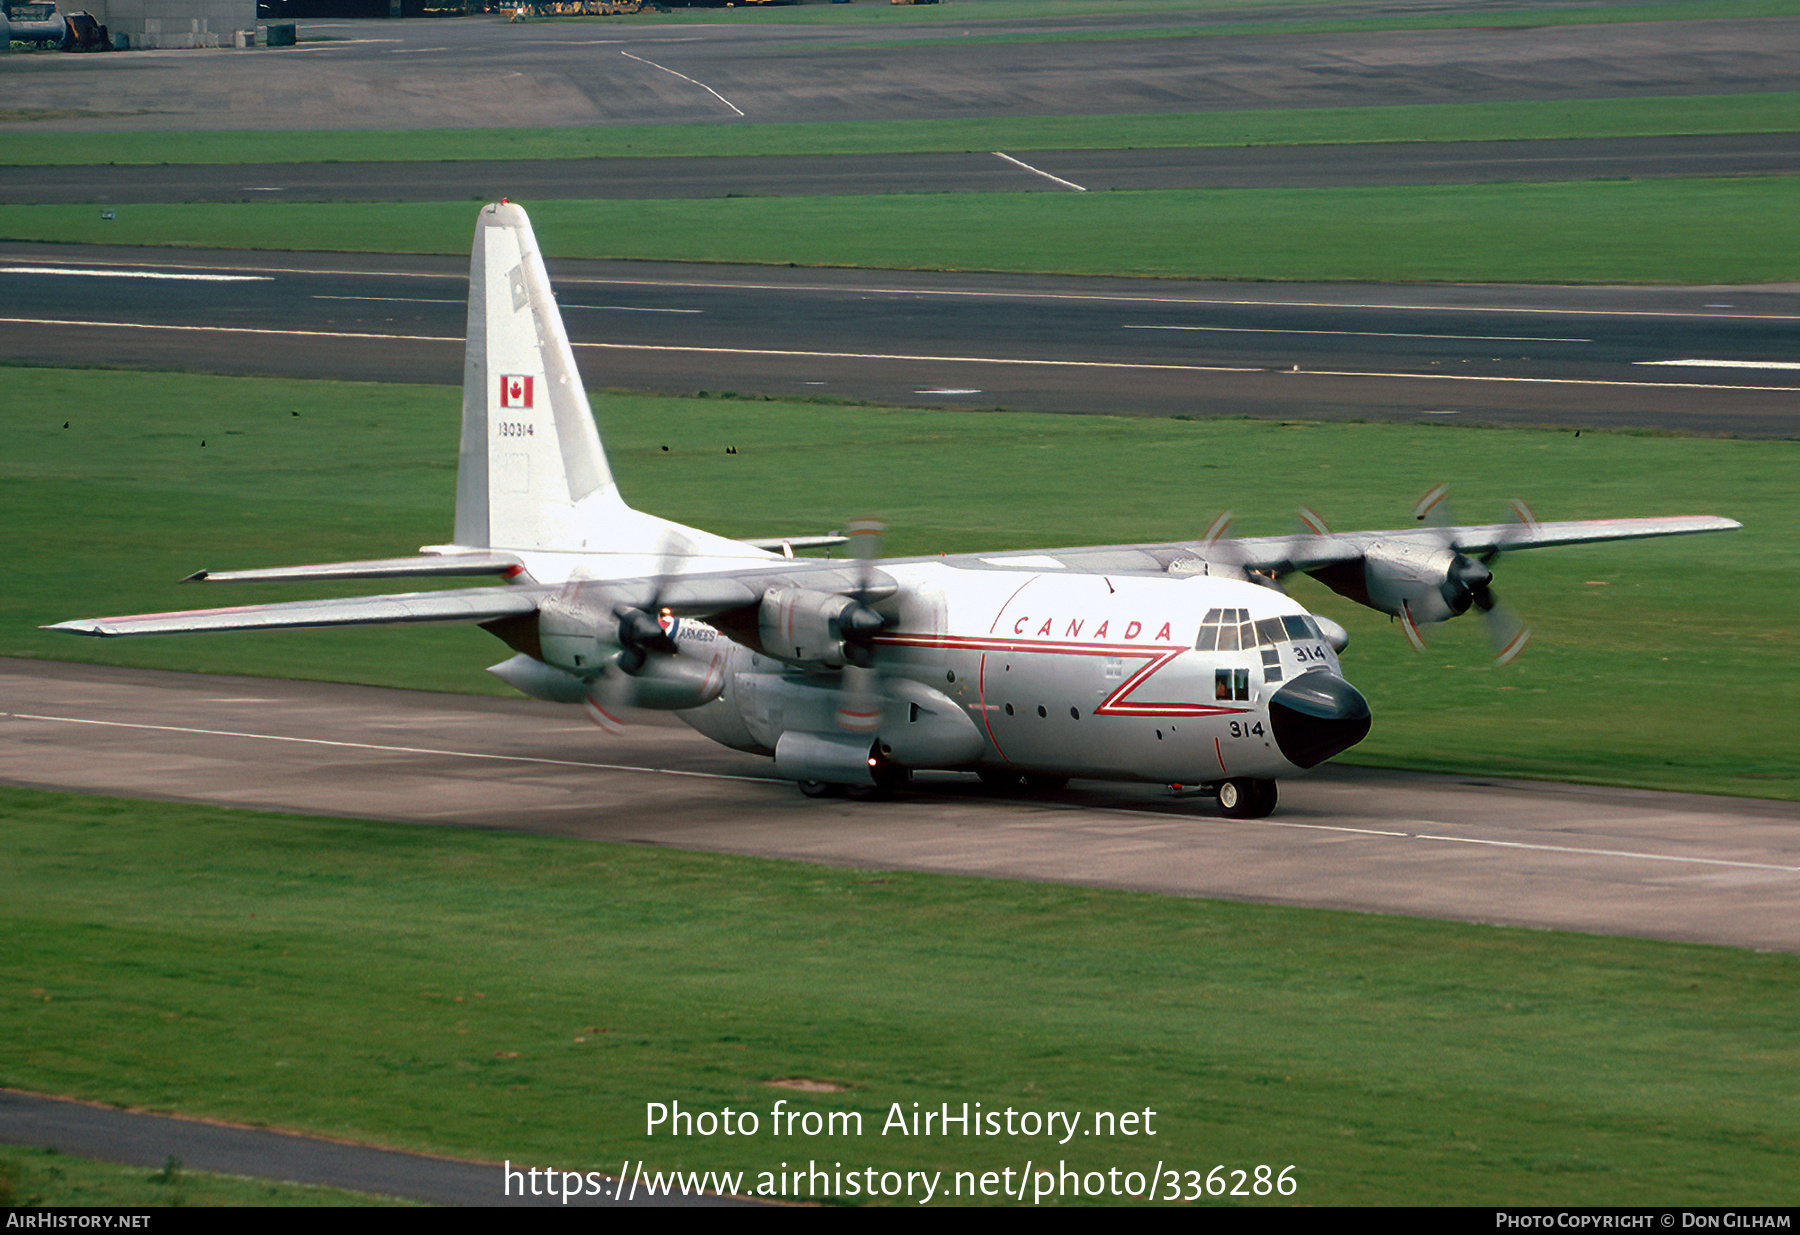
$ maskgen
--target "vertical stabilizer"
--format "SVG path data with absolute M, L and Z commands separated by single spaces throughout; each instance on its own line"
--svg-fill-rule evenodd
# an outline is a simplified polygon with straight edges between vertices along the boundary
M 458 546 L 563 552 L 640 549 L 623 543 L 636 521 L 617 492 L 526 212 L 504 201 L 481 209 L 471 254 L 463 410 L 454 539 Z

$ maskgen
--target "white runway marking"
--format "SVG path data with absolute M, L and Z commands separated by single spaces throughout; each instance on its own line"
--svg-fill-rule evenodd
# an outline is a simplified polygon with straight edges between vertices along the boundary
M 0 266 L 0 273 L 73 276 L 229 282 L 242 281 L 274 281 L 270 275 L 231 275 L 206 273 L 166 272 L 51 266 Z
M 630 286 L 687 287 L 715 290 L 838 292 L 865 294 L 1116 303 L 1167 304 L 1201 306 L 1309 308 L 1445 313 L 1524 314 L 1632 318 L 1695 318 L 1706 320 L 1800 321 L 1800 314 L 1713 313 L 1694 311 L 1632 310 L 1388 303 L 1336 302 L 1087 293 L 1031 292 L 1027 291 L 811 284 L 771 284 L 740 282 L 572 278 L 558 281 L 564 285 L 581 283 Z M 358 271 L 293 272 L 366 276 Z
M 586 342 L 572 344 L 577 348 L 703 354 L 942 363 L 958 363 L 1144 371 L 1257 373 L 1277 371 L 1297 375 L 1619 387 L 1646 389 L 1690 389 L 1719 391 L 1800 392 L 1800 387 L 1700 383 L 1462 375 L 1396 372 L 1309 370 L 1270 370 L 1265 367 L 1121 362 L 995 357 L 868 353 L 798 350 Z M 0 317 L 0 324 L 39 325 L 82 328 L 214 333 L 282 337 L 336 338 L 464 344 L 462 336 L 429 336 L 374 332 L 282 330 L 262 328 Z
M 1129 330 L 1151 330 L 1238 333 L 1258 333 L 1360 337 L 1374 337 L 1484 341 L 1516 341 L 1539 342 L 1592 343 L 1593 339 L 1566 337 L 1500 336 L 1360 331 L 1349 331 L 1185 325 L 1128 325 L 1120 327 Z
M 306 46 L 288 47 L 288 51 L 310 51 L 327 50 L 361 44 L 386 43 L 394 43 L 402 41 L 397 39 L 335 39 L 328 42 L 318 42 Z
M 292 743 L 377 752 L 528 764 L 762 784 L 780 783 L 780 778 L 750 776 L 526 756 L 415 747 L 235 731 L 23 713 L 0 713 L 0 717 L 42 722 L 77 724 L 122 729 Z M 1382 829 L 1273 820 L 1220 820 L 1212 821 L 1227 826 L 1251 826 L 1345 833 L 1402 840 L 1459 843 L 1560 854 L 1611 857 L 1632 860 L 1770 871 L 1787 874 L 1800 874 L 1800 866 L 1707 857 L 1678 855 L 1407 832 Z M 1122 807 L 1080 808 L 1143 818 L 1146 812 Z
M 703 310 L 692 308 L 677 308 L 612 305 L 592 305 L 566 304 L 561 306 L 565 310 L 577 309 L 581 310 L 698 315 L 704 313 Z
M 677 352 L 681 353 L 899 361 L 931 363 L 959 363 L 1031 366 L 1196 372 L 1235 372 L 1252 373 L 1266 371 L 1258 367 L 1091 361 L 971 356 L 947 356 L 743 348 L 726 348 L 679 345 L 631 344 L 590 342 L 572 344 L 576 348 Z
M 1562 385 L 1619 387 L 1647 389 L 1700 389 L 1716 391 L 1755 391 L 1800 392 L 1800 387 L 1744 385 L 1690 382 L 1661 382 L 1595 379 L 1518 377 L 1396 372 L 1296 370 L 1290 372 L 1307 375 L 1343 377 L 1394 378 L 1475 382 L 1501 382 Z
M 575 343 L 576 348 L 670 352 L 678 353 L 902 361 L 928 363 L 981 363 L 1003 365 L 1195 372 L 1263 372 L 1259 367 L 1138 363 L 968 356 L 947 356 L 711 347 L 649 344 Z M 264 336 L 359 339 L 394 341 L 464 343 L 462 336 L 426 336 L 392 333 L 341 331 L 304 331 L 261 328 L 17 318 L 0 318 L 0 324 L 20 324 L 184 332 L 205 332 Z
M 1773 370 L 1800 370 L 1800 362 L 1756 361 L 1701 359 L 1686 359 L 1634 362 L 1639 365 L 1697 367 Z
M 771 783 L 771 778 L 545 758 L 398 746 L 234 731 L 222 731 L 190 727 L 121 722 L 94 719 L 28 714 L 0 714 L 18 719 L 154 731 L 304 744 L 392 753 L 415 754 L 489 761 L 510 762 L 755 783 Z
M 766 291 L 848 293 L 872 295 L 934 296 L 994 299 L 1244 307 L 1287 307 L 1447 313 L 1528 314 L 1628 318 L 1685 318 L 1689 319 L 1800 322 L 1800 314 L 1719 313 L 1694 311 L 1549 308 L 1540 307 L 1301 301 L 1087 293 L 1061 293 L 997 290 L 810 284 L 773 284 L 742 282 L 569 277 L 556 279 L 557 286 L 629 286 Z M 282 275 L 308 275 L 436 279 L 466 282 L 466 273 L 365 269 L 310 268 L 291 266 L 225 267 Z M 219 267 L 168 262 L 148 263 L 118 262 L 119 269 L 149 264 L 159 268 L 213 270 Z M 43 264 L 54 264 L 54 259 L 39 259 Z
M 422 298 L 398 297 L 354 296 L 315 294 L 310 298 L 338 301 L 393 303 L 466 304 L 466 300 L 451 298 Z
M 993 151 L 994 155 L 1032 173 L 1075 191 L 1082 192 L 1088 192 L 1086 188 L 1075 183 L 1048 173 L 1003 152 Z
M 110 329 L 155 330 L 183 332 L 224 333 L 284 337 L 352 338 L 391 341 L 466 342 L 463 336 L 424 336 L 389 333 L 334 331 L 302 331 L 247 327 L 224 327 L 193 325 L 16 318 L 0 318 L 0 324 L 23 324 Z
M 1791 866 L 1711 858 L 1676 856 L 1638 852 L 1549 845 L 1475 838 L 1418 834 L 1414 839 L 1461 843 L 1592 856 L 1604 856 L 1667 862 L 1685 863 L 1765 870 L 1787 873 L 1800 873 L 1800 866 Z
M 707 91 L 741 117 L 745 115 L 743 111 L 715 89 L 686 75 L 626 51 L 621 51 L 621 55 L 678 77 Z
M 464 305 L 466 300 L 452 298 L 392 297 L 315 294 L 310 298 L 324 300 L 357 302 L 443 304 Z M 702 314 L 704 310 L 688 308 L 672 308 L 613 305 L 590 305 L 566 304 L 561 306 L 564 310 L 579 309 L 583 310 L 678 314 Z

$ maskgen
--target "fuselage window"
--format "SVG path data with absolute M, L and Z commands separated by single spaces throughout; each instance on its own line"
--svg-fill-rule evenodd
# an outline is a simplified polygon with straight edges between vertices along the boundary
M 1249 669 L 1219 669 L 1215 671 L 1215 699 L 1222 701 L 1249 701 Z

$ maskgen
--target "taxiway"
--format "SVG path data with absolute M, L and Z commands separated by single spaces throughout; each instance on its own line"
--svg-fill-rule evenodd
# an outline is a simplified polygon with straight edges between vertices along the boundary
M 1008 798 L 989 793 L 973 776 L 925 775 L 897 802 L 804 799 L 763 760 L 721 749 L 673 722 L 605 737 L 575 709 L 524 701 L 0 659 L 0 782 L 49 789 L 446 826 L 478 827 L 861 867 L 921 870 L 1800 952 L 1800 924 L 1790 910 L 1800 879 L 1800 838 L 1788 803 L 1330 766 L 1282 785 L 1282 808 L 1269 820 L 1225 821 L 1205 799 L 1172 799 L 1156 787 L 1083 782 L 1058 795 Z

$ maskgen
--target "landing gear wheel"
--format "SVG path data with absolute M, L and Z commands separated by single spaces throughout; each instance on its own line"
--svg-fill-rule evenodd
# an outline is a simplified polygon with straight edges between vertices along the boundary
M 841 791 L 842 786 L 816 780 L 800 780 L 797 786 L 803 795 L 810 798 L 822 798 L 832 796 Z
M 882 801 L 892 799 L 897 791 L 910 781 L 911 770 L 891 763 L 884 763 L 872 770 L 876 782 L 871 785 L 852 785 L 847 787 L 847 793 L 853 800 L 868 801 Z
M 1059 791 L 1067 785 L 1070 778 L 1066 776 L 1036 773 L 1026 773 L 1023 778 L 1024 786 L 1028 792 L 1047 793 Z
M 1242 778 L 1223 781 L 1218 788 L 1218 803 L 1220 814 L 1228 818 L 1252 819 L 1265 817 L 1274 811 L 1277 800 L 1277 789 L 1275 780 Z
M 980 768 L 977 773 L 983 785 L 991 789 L 1006 791 L 1016 789 L 1022 780 L 1020 774 L 1009 769 L 1001 768 Z

